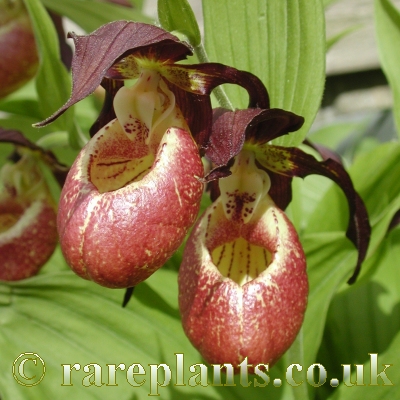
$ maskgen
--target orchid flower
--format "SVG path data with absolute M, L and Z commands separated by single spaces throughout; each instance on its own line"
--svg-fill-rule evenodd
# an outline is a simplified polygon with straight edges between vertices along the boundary
M 38 67 L 38 56 L 33 32 L 29 16 L 22 0 L 16 0 L 12 1 L 0 1 L 0 63 L 0 99 L 15 91 L 31 79 L 36 74 Z
M 15 145 L 15 152 L 8 157 L 10 161 L 3 166 L 0 171 L 0 279 L 8 281 L 25 279 L 38 273 L 41 268 L 51 256 L 58 242 L 58 236 L 56 226 L 56 206 L 39 163 L 41 162 L 48 167 L 60 185 L 64 183 L 68 168 L 59 162 L 52 152 L 44 149 L 29 140 L 18 130 L 0 128 L 0 143 L 9 143 Z
M 271 144 L 271 140 L 300 128 L 303 122 L 302 117 L 280 109 L 253 109 L 231 111 L 220 109 L 215 110 L 213 130 L 206 155 L 215 167 L 207 176 L 206 180 L 218 179 L 212 190 L 214 201 L 197 222 L 188 240 L 179 272 L 179 302 L 183 325 L 186 335 L 207 361 L 213 364 L 230 363 L 237 367 L 246 358 L 252 372 L 259 363 L 273 365 L 292 344 L 300 330 L 307 304 L 308 286 L 305 255 L 295 229 L 283 211 L 291 200 L 291 179 L 295 176 L 305 177 L 313 172 L 330 178 L 342 188 L 349 202 L 350 218 L 347 236 L 358 247 L 359 255 L 355 270 L 348 282 L 353 282 L 357 276 L 368 246 L 370 234 L 367 212 L 361 199 L 354 189 L 350 178 L 340 163 L 331 159 L 319 161 L 297 148 L 280 147 Z
M 204 170 L 200 155 L 204 153 L 211 132 L 212 116 L 210 93 L 216 86 L 225 83 L 240 84 L 249 92 L 250 106 L 268 106 L 268 96 L 265 88 L 255 75 L 219 64 L 186 65 L 176 63 L 191 54 L 191 47 L 160 28 L 150 25 L 125 21 L 117 21 L 104 26 L 87 36 L 71 35 L 75 43 L 76 52 L 72 62 L 73 88 L 71 96 L 67 103 L 51 117 L 37 125 L 41 126 L 54 120 L 69 107 L 91 93 L 102 83 L 108 90 L 104 107 L 94 128 L 97 132 L 82 150 L 73 165 L 63 189 L 59 206 L 58 227 L 62 251 L 69 265 L 80 276 L 110 288 L 127 288 L 135 286 L 161 267 L 180 245 L 197 216 L 203 189 Z M 124 86 L 120 81 L 137 79 L 133 86 Z
M 1 255 L 0 264 L 0 279 L 8 281 L 19 280 L 35 275 L 50 257 L 54 251 L 58 241 L 56 226 L 56 204 L 52 198 L 42 173 L 35 157 L 30 151 L 20 149 L 20 158 L 17 162 L 5 164 L 0 171 L 0 251 Z

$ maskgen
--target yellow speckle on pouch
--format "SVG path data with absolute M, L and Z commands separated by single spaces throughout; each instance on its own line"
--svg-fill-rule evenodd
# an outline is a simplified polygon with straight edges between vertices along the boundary
M 175 179 L 172 180 L 174 180 L 175 190 L 176 195 L 177 193 L 179 203 L 180 205 L 180 207 L 182 207 L 182 203 L 180 194 L 178 189 L 177 184 Z

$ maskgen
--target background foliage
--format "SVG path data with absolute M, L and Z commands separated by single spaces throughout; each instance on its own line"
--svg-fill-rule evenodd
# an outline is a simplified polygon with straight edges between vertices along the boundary
M 304 383 L 294 389 L 284 381 L 278 389 L 271 384 L 264 388 L 233 386 L 169 386 L 159 389 L 162 399 L 356 399 L 397 398 L 400 385 L 400 291 L 398 265 L 400 257 L 400 228 L 391 222 L 400 207 L 400 146 L 397 140 L 381 144 L 376 142 L 365 151 L 363 135 L 359 135 L 353 146 L 351 157 L 343 153 L 356 188 L 366 203 L 372 227 L 372 237 L 368 255 L 357 283 L 350 288 L 346 283 L 355 264 L 356 251 L 344 234 L 348 217 L 347 204 L 340 190 L 320 176 L 294 181 L 294 199 L 287 212 L 295 224 L 306 252 L 310 285 L 309 303 L 303 328 L 294 344 L 270 373 L 271 381 L 276 377 L 283 378 L 288 364 L 299 363 L 305 368 L 295 379 L 306 382 L 305 371 L 312 363 L 322 363 L 328 371 L 327 383 L 316 389 Z M 121 307 L 124 291 L 106 289 L 79 278 L 70 272 L 58 248 L 38 276 L 19 282 L 0 284 L 0 395 L 2 399 L 60 399 L 69 398 L 92 399 L 146 399 L 150 391 L 148 379 L 140 388 L 133 388 L 126 382 L 123 372 L 117 374 L 117 386 L 83 387 L 83 372 L 72 373 L 74 386 L 61 386 L 61 364 L 95 362 L 103 366 L 112 363 L 169 364 L 174 372 L 175 353 L 185 353 L 185 367 L 203 361 L 182 332 L 177 304 L 177 272 L 180 261 L 180 252 L 148 280 L 137 287 L 134 298 L 125 309 Z M 204 22 L 204 44 L 200 39 L 197 23 L 186 0 L 170 2 L 159 0 L 159 22 L 167 29 L 186 36 L 193 46 L 198 59 L 222 62 L 254 73 L 261 78 L 269 90 L 272 105 L 304 115 L 306 123 L 302 130 L 279 140 L 279 144 L 289 146 L 300 145 L 305 136 L 337 151 L 353 130 L 339 123 L 311 133 L 310 128 L 319 109 L 324 89 L 326 47 L 323 4 L 322 0 L 203 0 Z M 93 96 L 79 103 L 54 124 L 39 130 L 30 126 L 51 114 L 69 97 L 70 77 L 60 60 L 54 27 L 44 7 L 70 18 L 87 33 L 111 20 L 124 19 L 157 23 L 141 13 L 142 2 L 132 0 L 133 10 L 98 0 L 24 0 L 34 25 L 41 62 L 36 80 L 0 102 L 0 126 L 20 129 L 32 140 L 54 151 L 62 162 L 70 165 L 88 136 L 88 131 L 100 108 L 99 100 Z M 399 69 L 400 14 L 389 0 L 375 0 L 376 29 L 382 66 L 394 93 L 394 114 L 399 132 L 400 126 L 400 92 Z M 14 359 L 22 352 L 37 352 L 46 362 L 46 377 L 40 385 L 30 388 L 17 385 L 10 370 Z M 364 364 L 366 373 L 363 386 L 331 388 L 330 378 L 344 379 L 341 364 Z M 368 386 L 369 353 L 379 353 L 379 364 L 394 364 L 387 372 L 394 386 Z M 244 108 L 248 102 L 245 93 L 236 87 L 226 87 L 220 96 L 235 107 Z M 0 161 L 2 164 L 12 147 L 1 144 Z M 54 196 L 59 197 L 58 186 L 47 172 Z

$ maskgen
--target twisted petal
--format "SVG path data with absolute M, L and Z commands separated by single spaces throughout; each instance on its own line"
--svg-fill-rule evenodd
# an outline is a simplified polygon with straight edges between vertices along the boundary
M 360 271 L 361 265 L 365 258 L 369 243 L 371 230 L 368 217 L 367 211 L 361 198 L 355 190 L 350 177 L 341 164 L 334 160 L 330 159 L 320 162 L 311 155 L 304 152 L 297 148 L 291 148 L 268 145 L 269 146 L 253 147 L 256 154 L 257 161 L 265 168 L 275 173 L 283 175 L 290 178 L 295 176 L 303 178 L 311 174 L 316 174 L 324 176 L 334 181 L 343 191 L 347 199 L 350 213 L 348 227 L 346 235 L 351 240 L 358 250 L 358 258 L 355 270 L 347 283 L 354 283 Z
M 219 63 L 202 63 L 204 64 L 188 65 L 170 64 L 161 66 L 160 73 L 168 80 L 175 85 L 186 91 L 203 95 L 209 95 L 214 88 L 222 84 L 236 84 L 241 86 L 246 89 L 249 95 L 249 107 L 269 108 L 269 98 L 267 90 L 261 81 L 254 75 L 248 72 L 239 70 Z

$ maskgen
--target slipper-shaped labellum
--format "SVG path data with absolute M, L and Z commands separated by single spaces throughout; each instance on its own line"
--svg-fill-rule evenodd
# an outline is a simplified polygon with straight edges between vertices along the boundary
M 33 156 L 25 153 L 17 163 L 4 165 L 1 171 L 0 180 L 1 187 L 0 196 L 0 279 L 7 281 L 20 280 L 35 275 L 45 263 L 53 253 L 58 241 L 56 225 L 56 206 L 50 194 L 41 172 Z
M 236 367 L 246 358 L 251 372 L 259 364 L 273 365 L 291 345 L 301 327 L 307 302 L 308 288 L 305 257 L 295 229 L 282 210 L 277 207 L 269 196 L 270 179 L 267 173 L 256 166 L 253 153 L 242 150 L 236 158 L 230 176 L 219 180 L 221 194 L 198 221 L 188 240 L 179 273 L 179 303 L 184 330 L 191 342 L 208 362 L 214 364 L 229 363 Z
M 22 0 L 14 0 L 10 1 L 0 1 L 0 63 L 0 98 L 4 97 L 10 93 L 16 90 L 34 76 L 37 70 L 38 64 L 38 58 L 34 35 L 32 29 L 29 17 Z
M 125 288 L 137 285 L 162 266 L 180 245 L 189 227 L 193 224 L 198 212 L 203 186 L 199 178 L 203 177 L 203 167 L 196 144 L 190 134 L 185 121 L 175 103 L 175 97 L 157 72 L 144 69 L 134 86 L 120 88 L 114 99 L 114 108 L 117 117 L 101 129 L 81 151 L 70 171 L 62 191 L 58 217 L 58 227 L 63 254 L 73 270 L 82 277 L 111 288 Z

